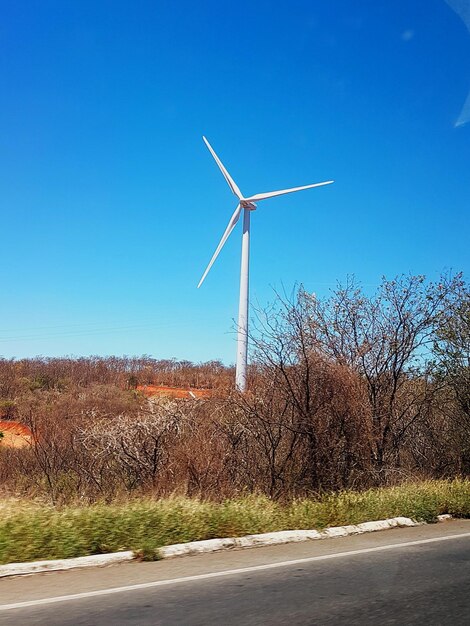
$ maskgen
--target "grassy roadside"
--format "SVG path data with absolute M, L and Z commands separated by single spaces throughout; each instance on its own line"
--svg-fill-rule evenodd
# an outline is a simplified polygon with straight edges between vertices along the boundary
M 71 506 L 55 508 L 39 503 L 10 499 L 0 502 L 0 563 L 21 562 L 42 559 L 66 558 L 132 549 L 147 558 L 156 558 L 158 548 L 168 544 L 219 537 L 226 537 L 289 529 L 316 529 L 399 516 L 406 516 L 421 521 L 433 522 L 439 514 L 448 513 L 458 517 L 470 517 L 470 480 L 453 480 L 416 483 L 390 488 L 375 489 L 362 492 L 344 492 L 326 495 L 318 499 L 304 499 L 285 504 L 274 502 L 264 497 L 251 496 L 219 503 L 177 497 L 160 500 L 142 499 L 114 505 Z

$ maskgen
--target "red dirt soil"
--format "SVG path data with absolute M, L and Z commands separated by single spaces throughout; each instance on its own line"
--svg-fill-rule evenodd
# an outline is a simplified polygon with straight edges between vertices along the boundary
M 3 436 L 0 440 L 0 445 L 3 445 L 7 447 L 23 447 L 32 443 L 32 438 L 33 436 L 31 430 L 26 426 L 18 422 L 5 420 L 6 421 L 0 421 L 0 432 Z
M 212 389 L 181 388 L 177 388 L 155 385 L 137 385 L 137 390 L 142 392 L 148 397 L 166 397 L 180 399 L 204 399 L 212 397 Z

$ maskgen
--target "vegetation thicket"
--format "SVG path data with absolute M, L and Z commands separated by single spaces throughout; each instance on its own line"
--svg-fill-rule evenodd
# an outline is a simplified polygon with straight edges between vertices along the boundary
M 470 475 L 470 293 L 461 275 L 445 276 L 433 284 L 420 276 L 403 276 L 383 282 L 374 294 L 367 294 L 351 279 L 322 301 L 299 286 L 290 297 L 277 297 L 271 307 L 257 312 L 251 344 L 252 350 L 248 394 L 239 394 L 232 388 L 233 370 L 216 361 L 202 364 L 123 357 L 0 359 L 0 419 L 23 423 L 33 431 L 33 445 L 13 450 L 0 441 L 0 489 L 4 497 L 37 499 L 57 505 L 101 502 L 133 497 L 194 497 L 213 502 L 254 495 L 282 502 L 350 489 L 359 491 L 417 480 L 464 478 Z M 213 389 L 212 398 L 201 401 L 145 397 L 136 387 L 148 384 Z

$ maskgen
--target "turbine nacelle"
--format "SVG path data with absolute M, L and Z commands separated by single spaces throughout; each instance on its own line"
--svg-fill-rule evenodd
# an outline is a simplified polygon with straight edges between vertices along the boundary
M 256 210 L 257 206 L 256 204 L 247 200 L 243 199 L 241 199 L 240 202 L 240 206 L 244 209 L 246 209 L 252 211 Z

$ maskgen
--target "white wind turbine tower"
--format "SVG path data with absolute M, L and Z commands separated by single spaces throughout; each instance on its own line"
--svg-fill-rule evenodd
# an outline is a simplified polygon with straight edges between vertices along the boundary
M 250 212 L 256 209 L 256 202 L 277 196 L 333 183 L 333 180 L 278 191 L 256 194 L 245 198 L 205 137 L 202 138 L 216 162 L 234 195 L 238 198 L 239 202 L 217 247 L 198 285 L 198 289 L 202 284 L 221 250 L 238 221 L 243 208 L 243 224 L 242 247 L 238 322 L 236 372 L 236 388 L 243 393 L 246 389 L 247 367 L 248 333 L 249 250 L 250 224 Z

